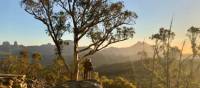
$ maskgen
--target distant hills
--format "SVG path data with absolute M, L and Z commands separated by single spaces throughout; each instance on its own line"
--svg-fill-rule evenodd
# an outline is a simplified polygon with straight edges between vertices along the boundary
M 96 64 L 98 66 L 103 64 L 107 65 L 108 64 L 120 63 L 130 61 L 138 60 L 139 58 L 138 52 L 140 52 L 144 50 L 146 53 L 147 51 L 147 55 L 149 56 L 153 55 L 153 50 L 152 45 L 149 44 L 144 42 L 137 42 L 137 43 L 131 46 L 123 48 L 119 48 L 113 47 L 107 48 L 95 54 L 93 57 L 96 58 L 94 62 L 94 64 Z
M 55 46 L 51 44 L 50 43 L 37 46 L 30 46 L 18 45 L 17 42 L 14 42 L 14 44 L 10 44 L 10 43 L 6 41 L 1 44 L 3 45 L 0 45 L 0 58 L 3 58 L 8 55 L 19 55 L 20 51 L 24 50 L 22 49 L 27 49 L 27 52 L 28 50 L 30 57 L 33 53 L 37 52 L 41 53 L 41 54 L 43 58 L 42 62 L 43 64 L 47 64 L 51 63 L 51 62 L 55 57 Z M 67 40 L 68 44 L 68 47 L 67 44 L 64 48 L 63 53 L 65 56 L 65 57 L 69 58 L 72 55 L 73 51 L 72 53 L 73 46 L 72 48 L 73 44 L 73 41 Z
M 91 56 L 93 64 L 97 67 L 101 66 L 102 65 L 106 65 L 110 64 L 119 63 L 130 61 L 138 60 L 139 59 L 138 52 L 145 50 L 149 56 L 153 54 L 153 50 L 151 45 L 144 42 L 137 42 L 137 43 L 129 47 L 122 48 L 110 47 L 98 52 L 92 56 Z M 10 44 L 9 42 L 3 42 L 1 46 L 0 44 L 0 59 L 5 57 L 7 55 L 19 55 L 19 52 L 23 50 L 25 48 L 28 50 L 30 55 L 34 53 L 35 52 L 40 52 L 43 58 L 42 63 L 44 64 L 48 64 L 52 62 L 52 61 L 55 57 L 55 46 L 49 43 L 48 44 L 44 44 L 39 46 L 30 46 L 18 45 L 17 42 L 14 42 L 14 44 Z M 65 40 L 69 43 L 69 45 L 65 45 L 63 50 L 63 54 L 65 58 L 66 58 L 68 62 L 70 62 L 72 61 L 73 49 L 73 41 L 69 40 Z

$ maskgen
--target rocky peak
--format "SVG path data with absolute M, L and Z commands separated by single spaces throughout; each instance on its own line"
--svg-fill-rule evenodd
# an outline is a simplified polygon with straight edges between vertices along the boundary
M 2 44 L 2 46 L 10 46 L 10 43 L 8 41 L 4 41 Z

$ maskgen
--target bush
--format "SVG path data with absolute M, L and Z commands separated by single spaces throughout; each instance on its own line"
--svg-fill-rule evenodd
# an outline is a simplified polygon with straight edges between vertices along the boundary
M 134 84 L 122 77 L 117 77 L 113 79 L 109 79 L 105 76 L 103 76 L 99 79 L 101 79 L 101 82 L 104 88 L 136 88 L 136 86 Z

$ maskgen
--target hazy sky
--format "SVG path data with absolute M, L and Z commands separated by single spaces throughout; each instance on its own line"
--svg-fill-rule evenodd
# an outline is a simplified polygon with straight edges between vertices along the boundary
M 134 39 L 129 40 L 125 42 L 116 44 L 113 46 L 119 46 L 121 47 L 133 45 L 135 42 L 144 40 L 149 43 L 153 43 L 149 39 L 150 35 L 157 32 L 160 27 L 164 27 L 168 28 L 169 26 L 172 15 L 174 16 L 174 20 L 173 29 L 172 29 L 176 34 L 175 41 L 174 39 L 174 44 L 177 45 L 181 44 L 187 37 L 185 36 L 186 32 L 186 31 L 189 27 L 194 26 L 199 27 L 200 25 L 200 4 L 199 6 L 200 0 L 123 0 L 126 8 L 129 10 L 134 11 L 138 14 L 139 18 L 136 21 L 136 25 L 133 25 L 135 28 L 136 33 Z M 50 38 L 45 34 L 45 28 L 40 21 L 35 20 L 35 19 L 24 11 L 20 6 L 20 0 L 0 0 L 0 44 L 1 42 L 6 40 L 12 42 L 16 40 L 20 43 L 26 45 L 38 45 L 50 42 L 52 42 Z M 70 37 L 65 35 L 65 39 L 70 39 Z M 84 45 L 86 42 L 81 43 Z

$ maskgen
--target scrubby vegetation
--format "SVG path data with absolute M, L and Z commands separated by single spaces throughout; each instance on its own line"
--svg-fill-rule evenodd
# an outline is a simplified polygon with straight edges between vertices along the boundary
M 31 55 L 28 54 L 28 50 L 27 52 L 25 49 L 21 52 L 20 52 L 19 56 L 14 56 L 10 55 L 6 58 L 0 61 L 0 73 L 9 74 L 16 74 L 20 75 L 23 74 L 27 76 L 26 82 L 34 81 L 38 83 L 32 84 L 33 85 L 37 87 L 46 87 L 50 86 L 52 87 L 59 84 L 67 81 L 70 80 L 70 73 L 67 72 L 62 61 L 58 61 L 61 59 L 55 59 L 53 63 L 53 64 L 47 66 L 43 64 L 41 64 L 41 60 L 42 58 L 41 54 L 37 52 Z M 135 88 L 134 84 L 126 79 L 122 77 L 118 77 L 113 79 L 110 79 L 105 76 L 100 76 L 99 77 L 98 72 L 93 72 L 92 79 L 98 80 L 98 82 L 102 84 L 104 87 L 105 88 Z M 81 78 L 83 78 L 82 75 Z M 79 72 L 82 73 L 84 72 Z
M 145 49 L 138 53 L 140 56 L 140 60 L 133 62 L 120 63 L 111 65 L 103 66 L 99 68 L 98 69 L 99 72 L 110 77 L 122 76 L 130 80 L 134 80 L 137 87 L 140 88 L 200 88 L 200 79 L 198 76 L 200 75 L 200 71 L 199 66 L 200 68 L 199 47 L 198 49 L 199 44 L 197 41 L 199 38 L 199 28 L 192 27 L 188 29 L 187 34 L 191 42 L 191 48 L 194 54 L 190 55 L 183 55 L 183 49 L 185 44 L 185 40 L 181 46 L 181 50 L 176 47 L 171 46 L 172 41 L 175 35 L 172 31 L 167 29 L 161 28 L 159 31 L 159 33 L 152 35 L 151 39 L 155 40 L 155 44 L 153 46 L 154 50 L 154 54 L 153 57 L 149 57 L 145 51 Z
M 136 86 L 132 83 L 126 79 L 122 77 L 117 77 L 113 79 L 109 79 L 105 76 L 102 76 L 100 79 L 104 88 L 136 88 Z

